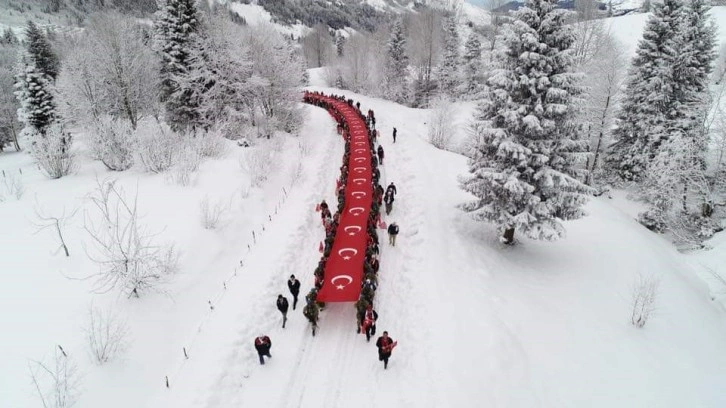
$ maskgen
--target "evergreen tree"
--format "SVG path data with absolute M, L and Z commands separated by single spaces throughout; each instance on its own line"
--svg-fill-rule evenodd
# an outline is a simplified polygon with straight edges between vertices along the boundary
M 48 38 L 38 26 L 32 21 L 28 21 L 25 32 L 26 38 L 26 48 L 28 56 L 32 59 L 34 66 L 41 72 L 48 76 L 54 82 L 60 70 L 60 62 L 58 57 L 52 49 L 51 45 Z
M 678 38 L 683 14 L 680 0 L 664 0 L 653 5 L 653 13 L 647 23 L 628 76 L 624 96 L 618 116 L 618 125 L 613 134 L 615 142 L 610 148 L 606 161 L 609 168 L 620 178 L 627 181 L 637 181 L 642 179 L 648 163 L 655 155 L 659 146 L 668 133 L 668 116 L 676 113 L 676 85 L 673 80 L 674 63 L 680 51 Z
M 391 35 L 387 45 L 387 56 L 385 77 L 387 97 L 395 102 L 403 104 L 408 100 L 407 69 L 408 67 L 408 57 L 405 51 L 406 43 L 403 27 L 403 23 L 402 19 L 398 19 L 394 24 Z
M 20 42 L 19 41 L 13 30 L 9 27 L 7 27 L 5 31 L 4 30 L 2 38 L 0 41 L 1 43 L 9 45 L 16 45 Z
M 346 39 L 342 34 L 338 33 L 336 36 L 335 42 L 336 50 L 336 54 L 339 58 L 344 56 L 344 49 L 346 41 Z
M 468 95 L 475 95 L 480 91 L 482 78 L 481 77 L 481 43 L 478 35 L 476 32 L 472 32 L 465 44 L 465 50 L 462 59 L 464 72 L 463 91 Z
M 154 26 L 155 32 L 155 45 L 161 56 L 161 99 L 166 105 L 167 120 L 171 126 L 177 129 L 196 126 L 200 120 L 198 95 L 194 89 L 183 86 L 195 83 L 188 78 L 193 75 L 195 47 L 199 47 L 198 31 L 200 27 L 200 23 L 194 0 L 165 0 L 155 16 Z
M 470 176 L 462 182 L 462 188 L 476 196 L 478 200 L 464 207 L 477 218 L 495 223 L 502 234 L 502 243 L 513 244 L 515 229 L 534 239 L 554 240 L 564 235 L 565 231 L 560 221 L 579 218 L 585 214 L 581 208 L 591 190 L 581 182 L 587 172 L 576 168 L 577 162 L 584 161 L 587 142 L 581 138 L 579 127 L 573 121 L 577 112 L 577 98 L 582 92 L 577 83 L 579 78 L 571 72 L 571 56 L 569 50 L 574 41 L 574 34 L 565 24 L 567 11 L 556 9 L 556 0 L 531 0 L 513 14 L 514 20 L 503 36 L 504 46 L 497 52 L 502 65 L 488 81 L 490 92 L 478 107 L 478 121 L 475 126 L 477 143 L 469 165 Z
M 459 69 L 460 63 L 460 54 L 459 50 L 460 44 L 455 15 L 451 14 L 445 21 L 444 26 L 444 46 L 439 75 L 440 88 L 442 92 L 449 96 L 454 96 L 460 84 Z
M 25 123 L 26 128 L 31 128 L 37 131 L 40 135 L 44 135 L 48 127 L 52 124 L 56 117 L 56 108 L 53 96 L 51 92 L 51 78 L 46 74 L 36 67 L 35 63 L 32 58 L 25 58 L 21 65 L 23 69 L 16 76 L 16 90 L 15 94 L 19 101 L 21 106 L 18 112 L 20 120 Z

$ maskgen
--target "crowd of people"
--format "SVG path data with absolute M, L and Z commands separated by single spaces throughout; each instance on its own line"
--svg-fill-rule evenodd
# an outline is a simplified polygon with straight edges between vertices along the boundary
M 324 303 L 317 301 L 317 295 L 324 283 L 325 265 L 331 253 L 341 213 L 345 206 L 345 192 L 348 175 L 348 164 L 350 156 L 351 138 L 349 125 L 342 112 L 338 111 L 326 98 L 331 98 L 348 104 L 360 117 L 366 127 L 371 155 L 372 184 L 373 198 L 367 223 L 367 243 L 360 297 L 355 303 L 357 322 L 357 332 L 365 335 L 368 342 L 375 335 L 378 312 L 372 307 L 378 285 L 378 274 L 380 267 L 380 254 L 377 228 L 385 228 L 385 224 L 381 221 L 381 207 L 385 204 L 386 215 L 391 213 L 397 189 L 393 182 L 385 190 L 380 184 L 380 171 L 378 167 L 383 165 L 385 152 L 380 144 L 375 148 L 380 133 L 375 129 L 376 119 L 372 109 L 364 115 L 360 108 L 360 101 L 354 104 L 353 100 L 340 95 L 327 95 L 317 92 L 309 92 L 304 95 L 304 102 L 326 109 L 337 122 L 337 131 L 345 138 L 345 148 L 339 177 L 336 182 L 336 206 L 332 208 L 324 199 L 315 208 L 320 212 L 321 220 L 325 233 L 325 239 L 321 249 L 322 255 L 314 272 L 314 284 L 306 296 L 303 314 L 311 324 L 313 337 L 315 334 L 320 311 L 325 307 Z M 392 351 L 396 344 L 385 331 L 376 341 L 380 361 L 384 362 L 385 369 Z M 264 356 L 270 357 L 269 352 L 271 344 L 268 336 L 260 336 L 255 339 L 255 345 L 260 359 L 260 363 L 264 365 Z M 296 307 L 301 283 L 292 275 L 288 281 L 288 288 L 293 297 L 293 311 Z M 282 313 L 284 329 L 286 323 L 289 304 L 287 298 L 280 294 L 277 301 L 278 310 Z M 398 225 L 393 221 L 387 228 L 390 245 L 395 246 L 395 238 L 398 233 Z M 395 143 L 396 128 L 393 134 Z M 258 347 L 259 340 L 264 343 Z

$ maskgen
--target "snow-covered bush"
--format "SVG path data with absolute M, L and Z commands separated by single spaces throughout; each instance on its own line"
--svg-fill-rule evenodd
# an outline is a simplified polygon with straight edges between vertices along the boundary
M 44 408 L 68 408 L 73 406 L 77 401 L 80 395 L 81 387 L 81 377 L 77 367 L 73 360 L 67 354 L 59 344 L 54 352 L 54 359 L 50 364 L 43 361 L 32 360 L 28 362 L 31 380 L 36 391 L 38 397 L 41 401 Z
M 430 143 L 438 149 L 447 150 L 451 150 L 451 140 L 455 130 L 452 123 L 454 114 L 452 102 L 446 96 L 436 97 L 432 104 L 431 118 L 428 125 L 428 135 Z
M 631 323 L 638 328 L 642 328 L 648 321 L 655 309 L 655 303 L 659 287 L 659 279 L 654 275 L 646 275 L 640 274 L 633 287 L 632 300 L 632 304 Z
M 136 138 L 138 145 L 138 152 L 139 158 L 146 171 L 156 173 L 160 173 L 165 171 L 173 165 L 176 153 L 179 150 L 181 141 L 177 134 L 170 129 L 165 123 L 159 122 L 147 121 L 140 123 L 136 131 Z
M 128 169 L 134 164 L 134 153 L 136 149 L 136 136 L 129 121 L 124 119 L 116 119 L 110 116 L 103 116 L 96 122 L 95 127 L 91 132 L 90 137 L 91 150 L 94 157 L 102 162 L 109 170 L 116 171 L 123 171 Z
M 263 144 L 252 148 L 248 148 L 245 152 L 244 156 L 241 156 L 239 162 L 242 169 L 248 173 L 253 186 L 259 187 L 267 180 L 272 166 L 272 155 L 270 150 L 267 145 Z
M 185 186 L 192 184 L 193 180 L 193 173 L 197 171 L 202 160 L 202 157 L 198 149 L 198 142 L 194 139 L 185 139 L 179 147 L 173 159 L 173 165 L 169 175 L 172 181 L 178 185 Z
M 131 200 L 127 199 L 123 189 L 117 187 L 115 180 L 97 181 L 97 188 L 87 197 L 96 209 L 95 214 L 86 217 L 84 229 L 89 233 L 93 248 L 88 252 L 89 258 L 98 265 L 99 271 L 88 277 L 95 280 L 95 291 L 104 293 L 116 289 L 129 296 L 139 297 L 143 292 L 159 289 L 171 276 L 176 271 L 178 257 L 172 245 L 161 245 L 154 241 L 156 234 L 150 232 L 140 224 L 137 206 L 137 195 Z
M 226 144 L 223 135 L 224 133 L 222 127 L 218 125 L 206 131 L 203 130 L 199 130 L 188 136 L 194 139 L 193 140 L 196 150 L 201 157 L 208 158 L 216 158 L 222 156 L 226 149 Z
M 31 154 L 40 168 L 49 178 L 54 179 L 60 178 L 71 173 L 75 166 L 75 155 L 72 149 L 72 135 L 64 130 L 61 124 L 55 123 L 48 127 L 44 135 L 36 131 L 31 127 L 27 127 L 24 131 L 31 142 Z
M 4 197 L 9 196 L 13 197 L 17 200 L 21 199 L 25 191 L 25 187 L 20 177 L 19 177 L 14 174 L 10 174 L 3 177 L 3 187 L 0 191 L 0 201 L 4 201 Z
M 102 310 L 93 306 L 89 311 L 89 319 L 85 328 L 85 333 L 91 355 L 98 364 L 104 364 L 125 351 L 128 344 L 127 340 L 128 334 L 128 327 L 125 321 L 119 318 L 119 316 L 111 310 Z
M 228 205 L 221 201 L 211 203 L 209 197 L 206 197 L 200 201 L 200 213 L 202 226 L 206 229 L 216 229 L 228 208 Z

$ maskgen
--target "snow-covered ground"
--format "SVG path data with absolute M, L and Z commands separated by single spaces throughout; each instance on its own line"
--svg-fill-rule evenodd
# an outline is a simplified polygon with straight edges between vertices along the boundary
M 27 371 L 30 360 L 49 362 L 59 344 L 79 367 L 82 393 L 76 407 L 236 407 L 241 406 L 310 407 L 448 407 L 471 406 L 512 407 L 726 407 L 726 313 L 700 278 L 710 268 L 725 276 L 726 234 L 712 239 L 713 250 L 687 255 L 677 253 L 667 241 L 637 225 L 622 196 L 595 198 L 586 206 L 590 216 L 567 224 L 568 238 L 556 243 L 524 241 L 515 247 L 501 247 L 491 226 L 473 221 L 456 207 L 471 198 L 457 187 L 457 178 L 467 171 L 465 157 L 433 148 L 425 139 L 429 112 L 325 87 L 318 70 L 311 70 L 311 89 L 343 93 L 375 111 L 386 154 L 381 183 L 395 182 L 400 192 L 388 221 L 397 221 L 402 231 L 395 249 L 384 244 L 376 306 L 379 313 L 378 332 L 386 330 L 399 342 L 387 371 L 377 359 L 375 347 L 356 333 L 352 304 L 331 304 L 321 314 L 320 331 L 314 339 L 298 307 L 283 331 L 274 303 L 278 293 L 288 294 L 284 282 L 293 272 L 303 282 L 303 294 L 310 288 L 323 232 L 314 206 L 322 197 L 331 201 L 343 147 L 330 116 L 322 109 L 305 106 L 306 124 L 298 138 L 288 137 L 274 146 L 273 175 L 262 188 L 251 187 L 250 174 L 239 166 L 246 149 L 231 145 L 224 157 L 204 162 L 192 186 L 181 188 L 162 175 L 147 175 L 135 169 L 121 173 L 108 173 L 101 164 L 83 160 L 76 174 L 59 180 L 45 180 L 25 153 L 1 153 L 0 169 L 23 180 L 26 191 L 21 200 L 0 201 L 0 407 L 41 407 Z M 158 233 L 160 242 L 173 242 L 182 254 L 179 273 L 165 291 L 130 300 L 115 293 L 93 294 L 91 282 L 67 279 L 91 275 L 97 268 L 85 255 L 89 239 L 83 228 L 85 217 L 94 217 L 86 197 L 98 178 L 114 177 L 129 194 L 137 190 L 144 223 Z M 113 309 L 128 322 L 130 347 L 121 358 L 99 367 L 88 356 L 83 330 L 90 305 Z M 655 314 L 643 329 L 630 325 L 632 288 L 639 276 L 655 276 L 660 282 Z M 52 230 L 36 231 L 35 202 L 51 215 L 80 208 L 64 232 L 72 256 L 63 256 Z M 221 229 L 202 229 L 198 205 L 205 196 L 230 204 Z M 272 360 L 260 367 L 253 350 L 253 338 L 263 332 L 272 338 Z M 458 115 L 458 141 L 464 137 L 465 117 Z M 391 129 L 398 127 L 398 142 L 392 144 Z M 644 16 L 623 25 L 644 23 Z

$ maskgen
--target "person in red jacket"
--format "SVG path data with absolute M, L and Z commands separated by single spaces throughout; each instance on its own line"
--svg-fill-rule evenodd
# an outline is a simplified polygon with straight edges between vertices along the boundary
M 365 333 L 367 341 L 370 341 L 370 338 L 375 334 L 376 326 L 376 322 L 378 317 L 378 313 L 371 307 L 373 306 L 369 304 L 364 314 L 362 325 L 362 331 Z
M 264 356 L 271 357 L 270 351 L 271 345 L 271 341 L 269 337 L 265 335 L 260 335 L 255 339 L 254 344 L 258 354 L 261 365 L 265 365 Z
M 376 346 L 378 347 L 379 361 L 384 361 L 384 369 L 387 369 L 388 360 L 391 357 L 392 349 L 396 346 L 397 342 L 393 341 L 393 339 L 388 336 L 388 331 L 383 331 L 382 336 L 377 339 Z

